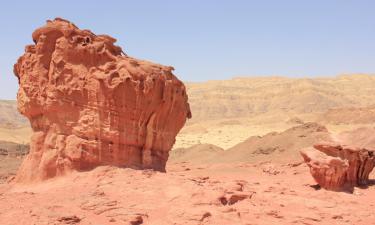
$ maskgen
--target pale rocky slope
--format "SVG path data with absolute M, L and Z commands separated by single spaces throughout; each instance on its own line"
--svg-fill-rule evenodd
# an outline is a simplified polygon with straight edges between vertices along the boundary
M 374 106 L 372 107 L 356 107 L 338 108 L 330 109 L 324 113 L 321 114 L 317 119 L 318 122 L 327 124 L 327 123 L 336 125 L 355 124 L 364 124 L 375 123 L 375 108 Z
M 27 143 L 30 141 L 31 129 L 28 120 L 18 112 L 17 107 L 17 102 L 14 100 L 0 100 L 0 141 L 6 141 L 18 143 Z
M 245 117 L 250 117 L 258 114 L 279 112 L 286 113 L 294 113 L 298 114 L 324 112 L 332 108 L 373 106 L 375 94 L 375 76 L 360 74 L 355 75 L 345 75 L 329 78 L 290 78 L 282 77 L 234 78 L 230 80 L 223 80 L 211 81 L 200 83 L 187 83 L 188 91 L 193 117 L 192 121 Z
M 12 129 L 17 128 L 28 126 L 28 120 L 18 112 L 17 107 L 17 102 L 14 100 L 0 100 L 0 128 L 8 128 Z
M 305 123 L 293 127 L 281 132 L 271 132 L 262 136 L 252 136 L 228 149 L 225 151 L 219 147 L 214 145 L 202 144 L 195 145 L 191 147 L 175 149 L 169 160 L 172 162 L 179 162 L 183 161 L 196 164 L 229 163 L 270 161 L 268 162 L 287 163 L 293 161 L 301 161 L 301 157 L 298 151 L 304 148 L 309 147 L 318 142 L 331 140 L 331 133 L 323 126 L 316 123 Z

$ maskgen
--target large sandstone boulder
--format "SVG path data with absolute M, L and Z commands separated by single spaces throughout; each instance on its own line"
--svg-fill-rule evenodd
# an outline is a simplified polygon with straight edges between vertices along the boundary
M 366 185 L 369 179 L 369 175 L 375 166 L 375 150 L 359 147 L 346 145 L 341 143 L 329 142 L 316 144 L 311 148 L 305 149 L 301 151 L 301 154 L 307 164 L 310 168 L 310 171 L 313 177 L 320 186 L 328 190 L 341 191 L 352 191 L 354 186 Z
M 29 181 L 42 180 L 67 173 L 73 170 L 77 171 L 88 170 L 99 165 L 110 165 L 139 168 L 147 168 L 164 171 L 169 152 L 175 141 L 175 137 L 191 114 L 184 84 L 172 74 L 173 68 L 135 59 L 125 55 L 120 47 L 115 45 L 116 39 L 106 35 L 96 35 L 88 30 L 81 30 L 68 21 L 56 18 L 32 33 L 34 45 L 26 46 L 25 53 L 14 66 L 14 72 L 19 79 L 18 110 L 30 120 L 33 131 L 30 153 L 24 161 L 16 177 L 16 181 Z

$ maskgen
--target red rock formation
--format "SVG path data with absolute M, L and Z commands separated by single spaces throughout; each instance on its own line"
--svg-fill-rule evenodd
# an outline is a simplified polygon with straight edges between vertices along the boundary
M 305 161 L 310 168 L 310 172 L 318 184 L 325 189 L 337 191 L 346 190 L 352 190 L 354 186 L 366 185 L 369 179 L 369 175 L 375 166 L 375 150 L 344 145 L 345 144 L 331 143 L 327 143 L 314 144 L 314 148 L 306 149 L 300 152 Z
M 30 153 L 24 161 L 16 177 L 16 181 L 26 181 L 41 180 L 60 175 L 72 170 L 87 170 L 100 165 L 111 165 L 140 168 L 149 168 L 164 171 L 169 152 L 175 141 L 175 137 L 186 121 L 191 115 L 184 84 L 172 74 L 173 68 L 135 59 L 124 55 L 121 48 L 115 45 L 116 39 L 106 35 L 96 35 L 88 30 L 81 30 L 68 21 L 58 18 L 33 32 L 32 38 L 35 44 L 26 46 L 25 54 L 19 58 L 14 67 L 14 72 L 19 79 L 18 106 L 20 112 L 30 120 L 33 131 Z

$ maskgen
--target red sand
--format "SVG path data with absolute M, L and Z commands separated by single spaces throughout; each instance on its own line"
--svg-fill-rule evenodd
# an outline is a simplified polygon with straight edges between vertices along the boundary
M 354 194 L 327 191 L 322 189 L 316 190 L 310 186 L 315 184 L 306 165 L 297 163 L 293 165 L 281 164 L 273 164 L 265 162 L 256 164 L 217 164 L 209 166 L 199 165 L 191 165 L 187 163 L 169 164 L 166 173 L 111 167 L 99 167 L 90 172 L 74 173 L 64 177 L 54 178 L 45 182 L 26 186 L 5 184 L 0 186 L 0 224 L 145 224 L 159 225 L 172 224 L 328 224 L 374 224 L 375 218 L 373 211 L 375 204 L 375 186 L 370 186 L 366 189 L 355 189 Z M 374 173 L 372 173 L 372 183 L 374 183 Z

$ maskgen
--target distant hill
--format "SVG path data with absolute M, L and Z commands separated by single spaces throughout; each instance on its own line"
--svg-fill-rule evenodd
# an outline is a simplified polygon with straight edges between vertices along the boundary
M 252 77 L 234 78 L 230 80 L 224 80 L 210 81 L 199 83 L 188 83 L 187 86 L 190 104 L 193 116 L 193 121 L 202 121 L 214 119 L 249 117 L 265 113 L 271 114 L 278 113 L 312 113 L 325 112 L 330 109 L 335 108 L 362 107 L 366 107 L 375 105 L 375 75 L 357 74 L 359 75 L 343 75 L 331 78 L 297 78 L 275 77 Z

